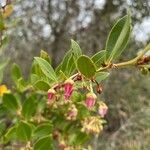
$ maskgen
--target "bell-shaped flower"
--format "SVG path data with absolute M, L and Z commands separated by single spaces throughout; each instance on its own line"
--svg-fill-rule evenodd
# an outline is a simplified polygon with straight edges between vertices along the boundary
M 65 81 L 64 86 L 64 94 L 65 100 L 68 100 L 71 96 L 73 92 L 74 88 L 74 81 L 71 79 L 69 79 Z
M 78 111 L 75 105 L 72 105 L 68 110 L 67 114 L 66 115 L 67 120 L 76 120 L 76 116 L 77 118 Z
M 100 103 L 99 104 L 98 113 L 101 117 L 105 117 L 106 113 L 107 115 L 108 109 L 108 108 L 106 104 L 102 102 Z
M 56 91 L 53 89 L 49 89 L 47 94 L 48 98 L 48 103 L 51 103 L 55 98 Z
M 86 93 L 86 98 L 85 103 L 86 107 L 90 109 L 91 108 L 94 106 L 96 101 L 97 97 L 94 93 L 88 93 L 87 95 Z

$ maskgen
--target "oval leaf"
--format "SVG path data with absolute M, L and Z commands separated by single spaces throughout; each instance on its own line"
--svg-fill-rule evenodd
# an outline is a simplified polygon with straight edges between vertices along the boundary
M 44 74 L 49 78 L 54 81 L 57 81 L 57 77 L 54 71 L 54 70 L 50 64 L 45 60 L 39 57 L 35 57 L 35 59 L 39 65 Z
M 113 27 L 109 34 L 106 44 L 106 48 L 105 48 L 107 52 L 106 57 L 106 63 L 108 63 L 115 59 L 119 56 L 120 56 L 120 55 L 125 48 L 129 39 L 130 35 L 131 27 L 131 19 L 129 14 L 125 16 L 116 22 L 116 23 Z
M 77 65 L 78 69 L 82 75 L 83 74 L 85 77 L 89 78 L 92 78 L 95 74 L 96 73 L 96 69 L 94 63 L 88 56 L 83 55 L 79 57 L 77 61 Z
M 71 48 L 75 58 L 76 59 L 83 54 L 82 53 L 82 52 L 80 47 L 77 42 L 76 42 L 73 40 L 71 40 Z
M 16 126 L 11 126 L 13 127 L 10 127 L 4 136 L 4 142 L 6 143 L 10 141 L 11 140 L 17 139 L 16 138 Z
M 21 121 L 18 126 L 16 130 L 17 132 L 17 138 L 22 141 L 29 141 L 31 137 L 32 133 L 32 127 L 27 123 L 23 121 Z
M 50 134 L 52 131 L 52 125 L 49 123 L 44 123 L 36 127 L 34 133 L 33 132 L 34 137 L 37 137 L 35 138 L 40 137 L 50 135 Z
M 34 116 L 35 112 L 36 114 L 36 109 L 37 105 L 35 99 L 36 101 L 36 97 L 35 96 L 31 96 L 26 100 L 25 101 L 22 108 L 22 115 L 26 118 L 24 119 L 28 119 L 27 120 Z
M 13 111 L 17 111 L 19 108 L 19 104 L 15 96 L 10 93 L 6 93 L 8 94 L 4 94 L 3 99 L 3 105 L 8 109 Z
M 52 150 L 53 149 L 52 144 L 52 140 L 51 136 L 46 136 L 41 138 L 35 143 L 34 148 L 34 150 Z
M 104 80 L 109 76 L 109 73 L 107 72 L 98 72 L 97 74 L 96 72 L 95 79 L 98 83 L 99 83 Z
M 44 81 L 40 80 L 34 83 L 36 84 L 33 85 L 36 89 L 44 91 L 47 91 L 50 87 L 48 83 Z
M 99 67 L 104 63 L 106 55 L 106 51 L 104 50 L 102 50 L 100 51 L 94 55 L 93 55 L 91 59 L 92 59 L 92 60 L 95 64 L 98 68 Z
M 47 61 L 47 62 L 51 64 L 51 59 L 49 55 L 46 51 L 42 50 L 40 52 L 40 57 Z
M 22 76 L 21 71 L 18 65 L 14 63 L 12 66 L 11 71 L 11 75 L 14 82 L 17 82 Z

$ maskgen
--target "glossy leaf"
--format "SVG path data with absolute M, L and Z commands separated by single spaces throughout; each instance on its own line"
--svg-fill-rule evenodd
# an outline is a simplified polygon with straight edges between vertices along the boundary
M 41 50 L 40 55 L 40 57 L 44 59 L 49 63 L 51 64 L 51 59 L 47 52 L 43 50 Z
M 25 101 L 22 107 L 22 114 L 25 118 L 26 119 L 28 120 L 29 119 L 35 115 L 36 111 L 37 104 L 36 103 L 36 96 L 32 95 L 34 96 L 31 96 L 27 99 Z
M 82 75 L 83 74 L 85 77 L 89 78 L 92 78 L 95 74 L 96 73 L 96 69 L 94 63 L 88 56 L 83 55 L 79 57 L 77 61 L 77 65 L 78 69 Z
M 18 126 L 16 130 L 17 134 L 17 138 L 22 141 L 29 141 L 31 137 L 32 133 L 32 129 L 31 125 L 23 121 L 21 121 Z
M 51 136 L 45 136 L 41 138 L 35 143 L 34 148 L 34 150 L 52 150 L 53 148 L 52 144 L 52 140 Z
M 73 54 L 76 60 L 79 56 L 83 55 L 82 54 L 82 51 L 80 47 L 77 42 L 76 42 L 73 40 L 71 40 L 71 47 Z
M 69 76 L 74 73 L 74 71 L 76 67 L 74 58 L 73 54 L 72 54 L 69 59 L 67 65 L 67 66 L 65 73 L 66 71 L 68 76 Z
M 15 81 L 13 82 L 17 82 L 22 76 L 21 71 L 18 65 L 14 63 L 12 66 L 11 71 L 12 79 Z
M 41 69 L 45 75 L 49 78 L 54 81 L 57 81 L 57 77 L 51 65 L 45 60 L 39 57 L 35 57 L 35 59 L 38 63 Z
M 1 120 L 0 123 L 0 137 L 2 137 L 6 128 L 6 126 L 5 122 Z
M 98 72 L 97 74 L 96 72 L 95 78 L 98 83 L 99 83 L 104 80 L 109 76 L 109 73 L 107 72 Z
M 18 102 L 15 96 L 10 93 L 6 93 L 5 95 L 4 93 L 3 100 L 3 105 L 8 109 L 13 111 L 17 111 L 19 108 L 20 107 Z
M 90 138 L 89 135 L 88 135 L 85 133 L 79 131 L 76 133 L 76 137 L 75 142 L 77 144 L 81 144 L 82 145 L 86 143 Z
M 2 105 L 4 104 L 0 104 L 0 118 L 4 116 L 5 116 L 6 113 L 8 113 L 8 111 L 6 107 L 4 106 Z
M 44 91 L 48 91 L 48 90 L 50 87 L 48 83 L 44 81 L 40 80 L 34 83 L 36 84 L 33 85 L 36 89 Z
M 94 55 L 93 55 L 91 59 L 92 59 L 92 60 L 95 64 L 98 68 L 99 67 L 104 63 L 106 55 L 106 51 L 104 50 L 102 50 L 100 51 Z
M 31 73 L 36 75 L 40 77 L 44 74 L 43 73 L 39 65 L 36 61 L 33 61 L 31 69 Z
M 71 40 L 71 50 L 70 50 L 67 52 L 59 66 L 56 68 L 56 72 L 59 76 L 61 70 L 66 76 L 70 76 L 72 73 L 73 75 L 73 73 L 76 68 L 76 61 L 78 58 L 78 57 L 82 55 L 82 52 L 80 46 L 73 40 Z
M 116 22 L 116 23 L 113 27 L 109 34 L 106 44 L 106 48 L 105 48 L 107 52 L 106 57 L 106 63 L 110 62 L 118 57 L 122 53 L 126 46 L 128 42 L 130 36 L 131 26 L 131 19 L 129 14 L 125 16 Z
M 16 126 L 11 126 L 13 127 L 10 127 L 4 136 L 4 142 L 7 143 L 8 141 L 16 139 Z
M 65 72 L 67 70 L 68 62 L 70 58 L 71 54 L 72 56 L 72 52 L 70 49 L 65 55 L 62 61 L 58 67 L 56 69 L 57 74 L 61 73 L 60 72 L 60 71 Z
M 44 123 L 42 124 L 41 124 L 35 128 L 34 133 L 33 132 L 34 137 L 37 137 L 35 138 L 40 137 L 46 136 L 51 134 L 52 130 L 52 125 L 49 123 Z

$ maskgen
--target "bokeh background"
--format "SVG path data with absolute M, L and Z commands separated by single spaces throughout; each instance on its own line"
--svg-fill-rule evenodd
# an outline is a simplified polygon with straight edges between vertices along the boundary
M 143 48 L 150 40 L 150 0 L 13 0 L 14 11 L 11 17 L 9 18 L 12 25 L 7 32 L 9 39 L 8 45 L 3 50 L 0 57 L 1 60 L 10 59 L 10 66 L 14 61 L 21 66 L 24 77 L 27 79 L 33 57 L 39 55 L 41 49 L 47 51 L 51 56 L 54 68 L 62 59 L 64 54 L 70 47 L 70 39 L 77 40 L 84 53 L 90 56 L 100 50 L 103 50 L 105 46 L 107 36 L 116 19 L 126 14 L 126 10 L 130 9 L 132 16 L 132 21 L 133 29 L 129 44 L 119 61 L 123 61 L 135 57 L 139 50 Z M 92 143 L 94 150 L 104 149 L 109 150 L 150 150 L 150 76 L 145 76 L 141 75 L 140 71 L 134 68 L 131 69 L 118 69 L 111 71 L 111 75 L 107 81 L 103 83 L 104 91 L 100 98 L 100 99 L 104 99 L 109 108 L 109 112 L 106 118 L 107 124 L 103 132 L 99 137 L 95 137 Z M 4 82 L 9 86 L 13 85 L 10 76 L 10 67 L 7 67 L 5 71 Z M 0 0 L 2 6 L 6 0 Z

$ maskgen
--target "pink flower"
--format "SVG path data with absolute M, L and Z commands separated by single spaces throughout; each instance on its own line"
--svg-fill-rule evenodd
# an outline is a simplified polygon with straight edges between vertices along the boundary
M 88 93 L 86 96 L 85 104 L 87 107 L 88 108 L 92 108 L 95 104 L 97 96 L 93 93 Z
M 52 102 L 53 99 L 54 101 L 55 95 L 56 93 L 54 89 L 49 89 L 48 92 L 48 102 Z
M 72 79 L 68 79 L 68 81 L 67 79 L 64 85 L 64 94 L 65 100 L 68 100 L 71 96 L 73 91 L 73 87 L 74 81 Z
M 108 108 L 106 104 L 102 102 L 103 103 L 100 103 L 99 107 L 98 112 L 101 117 L 103 117 L 107 114 L 108 110 Z
M 66 115 L 66 119 L 69 120 L 76 120 L 76 116 L 77 118 L 78 111 L 75 105 L 72 105 L 69 109 Z

